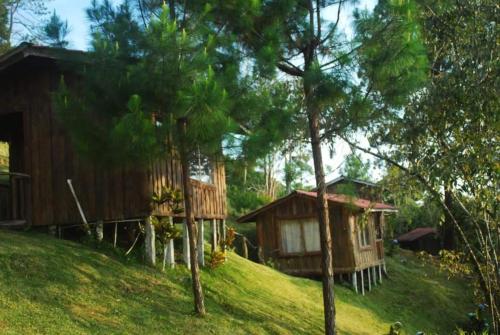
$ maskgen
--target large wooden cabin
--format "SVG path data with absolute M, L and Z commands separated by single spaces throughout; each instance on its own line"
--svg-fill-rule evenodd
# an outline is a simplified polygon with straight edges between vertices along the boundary
M 108 170 L 95 162 L 80 158 L 74 149 L 67 133 L 56 117 L 51 95 L 57 90 L 61 75 L 72 76 L 66 70 L 69 63 L 78 65 L 84 58 L 83 52 L 43 47 L 24 43 L 0 57 L 0 142 L 7 142 L 9 147 L 8 171 L 0 172 L 9 182 L 0 189 L 6 201 L 0 202 L 5 207 L 0 210 L 2 225 L 58 226 L 71 225 L 82 221 L 74 199 L 71 194 L 67 180 L 71 180 L 88 221 L 110 221 L 145 218 L 151 215 L 151 194 L 165 186 L 181 189 L 181 170 L 179 161 L 174 153 L 159 159 L 151 166 Z M 227 216 L 225 174 L 223 162 L 210 162 L 211 171 L 200 178 L 196 175 L 191 176 L 195 219 L 223 220 Z M 167 208 L 159 208 L 155 215 L 174 216 Z M 175 216 L 179 221 L 184 215 L 180 214 Z
M 321 253 L 316 201 L 317 193 L 297 190 L 288 195 L 273 202 L 238 219 L 239 223 L 256 222 L 257 241 L 263 261 L 272 261 L 279 270 L 292 275 L 303 276 L 317 276 L 321 274 Z M 369 200 L 351 197 L 346 195 L 328 193 L 329 214 L 333 245 L 333 263 L 334 273 L 343 279 L 349 278 L 357 292 L 359 285 L 363 293 L 365 281 L 370 288 L 372 280 L 375 284 L 377 276 L 381 281 L 381 273 L 385 267 L 383 243 L 384 213 L 396 210 L 393 206 L 379 202 L 373 202 Z

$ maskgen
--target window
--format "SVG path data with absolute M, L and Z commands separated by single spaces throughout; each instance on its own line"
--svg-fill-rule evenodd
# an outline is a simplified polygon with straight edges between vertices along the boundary
M 358 231 L 357 229 L 359 246 L 362 247 L 366 247 L 370 245 L 370 229 L 369 220 L 363 220 L 363 215 L 365 214 L 362 214 L 357 217 Z
M 206 183 L 213 184 L 213 168 L 212 161 L 198 149 L 193 156 L 190 162 L 190 178 Z
M 320 251 L 320 244 L 319 225 L 317 219 L 303 219 L 299 220 L 287 220 L 281 221 L 281 244 L 283 253 L 288 254 L 305 253 L 316 252 Z

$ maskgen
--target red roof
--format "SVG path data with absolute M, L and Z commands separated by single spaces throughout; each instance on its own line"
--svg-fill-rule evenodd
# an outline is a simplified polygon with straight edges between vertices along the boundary
M 398 237 L 397 240 L 400 242 L 410 242 L 427 235 L 430 234 L 437 234 L 437 230 L 436 228 L 428 227 L 420 227 L 422 228 L 417 228 Z
M 345 195 L 339 194 L 327 193 L 327 199 L 331 202 L 343 204 L 348 204 L 360 208 L 374 210 L 396 210 L 396 207 L 383 203 L 373 202 L 369 200 L 365 199 L 357 198 Z M 242 223 L 255 221 L 256 216 L 261 213 L 270 209 L 288 200 L 293 197 L 317 198 L 317 193 L 299 190 L 296 190 L 286 196 L 276 200 L 237 219 L 237 223 L 238 222 Z

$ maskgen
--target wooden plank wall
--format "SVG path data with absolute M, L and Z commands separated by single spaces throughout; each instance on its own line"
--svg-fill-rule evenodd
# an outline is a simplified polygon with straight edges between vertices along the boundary
M 225 171 L 224 164 L 219 161 L 213 162 L 213 183 L 209 184 L 197 180 L 191 179 L 193 199 L 193 210 L 195 218 L 206 219 L 223 219 L 227 216 L 226 193 Z M 152 165 L 150 172 L 149 181 L 151 190 L 158 193 L 163 187 L 167 187 L 182 190 L 182 171 L 179 160 L 174 152 L 163 159 L 159 160 Z M 156 215 L 171 216 L 172 214 L 169 207 L 164 205 L 154 212 Z M 183 213 L 175 216 L 184 217 Z
M 279 220 L 288 219 L 316 217 L 316 205 L 314 200 L 296 197 L 274 208 L 264 212 L 257 217 L 257 235 L 258 243 L 263 249 L 263 255 L 265 260 L 272 260 L 278 267 L 282 271 L 290 274 L 299 275 L 316 275 L 321 274 L 321 254 L 296 256 L 284 255 L 281 253 Z M 352 272 L 356 266 L 354 254 L 354 246 L 351 237 L 351 228 L 348 224 L 348 210 L 343 206 L 336 204 L 330 203 L 330 220 L 334 248 L 333 252 L 334 260 L 334 271 L 337 273 Z
M 150 199 L 153 190 L 162 185 L 174 185 L 179 188 L 181 182 L 180 165 L 178 161 L 166 159 L 150 167 L 126 168 L 107 170 L 77 156 L 72 147 L 71 141 L 58 121 L 52 103 L 51 93 L 55 91 L 60 80 L 60 74 L 54 64 L 42 65 L 20 64 L 9 72 L 0 74 L 0 114 L 22 112 L 24 136 L 24 163 L 23 172 L 31 175 L 29 192 L 30 204 L 28 211 L 28 220 L 34 225 L 68 224 L 82 222 L 66 181 L 71 179 L 88 220 L 108 220 L 144 217 L 151 214 Z M 214 181 L 214 185 L 193 182 L 193 193 L 195 197 L 195 217 L 200 218 L 215 218 L 222 219 L 226 217 L 226 190 L 224 165 L 216 162 Z
M 369 267 L 377 265 L 381 263 L 381 259 L 379 259 L 377 250 L 375 230 L 373 218 L 373 213 L 371 213 L 369 217 L 368 224 L 370 232 L 370 241 L 369 246 L 361 247 L 359 243 L 359 240 L 357 235 L 360 228 L 358 221 L 357 213 L 349 213 L 349 223 L 351 227 L 352 232 L 351 237 L 352 242 L 354 246 L 354 257 L 356 266 L 356 270 L 360 270 Z

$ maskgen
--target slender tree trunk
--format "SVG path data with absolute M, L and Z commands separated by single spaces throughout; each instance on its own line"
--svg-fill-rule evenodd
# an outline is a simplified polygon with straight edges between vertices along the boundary
M 317 208 L 320 233 L 320 237 L 322 258 L 321 262 L 322 268 L 322 277 L 325 331 L 325 335 L 335 335 L 335 320 L 334 285 L 333 260 L 332 237 L 329 221 L 328 208 L 328 203 L 326 197 L 326 188 L 324 171 L 322 158 L 319 119 L 319 109 L 314 103 L 310 86 L 305 81 L 304 88 L 309 125 L 311 145 L 314 163 L 315 176 L 317 187 Z
M 445 211 L 444 221 L 442 229 L 443 249 L 449 250 L 453 250 L 456 248 L 455 237 L 455 229 L 452 217 Z M 451 190 L 449 185 L 446 185 L 444 192 L 444 203 L 448 209 L 452 210 L 453 206 L 452 202 L 453 202 L 452 190 Z
M 189 165 L 186 142 L 186 138 L 187 118 L 182 118 L 177 121 L 179 130 L 179 134 L 181 141 L 179 150 L 181 158 L 182 176 L 183 189 L 186 223 L 189 234 L 189 245 L 191 257 L 190 260 L 192 280 L 192 286 L 194 297 L 195 311 L 200 316 L 206 315 L 203 293 L 200 278 L 199 267 L 197 259 L 197 231 L 192 210 L 192 195 L 190 181 Z

